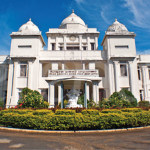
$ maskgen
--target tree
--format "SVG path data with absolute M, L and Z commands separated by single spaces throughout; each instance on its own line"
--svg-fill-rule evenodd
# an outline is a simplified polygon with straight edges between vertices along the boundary
M 38 91 L 34 90 L 34 91 L 28 88 L 24 88 L 21 93 L 21 98 L 18 102 L 18 107 L 25 108 L 48 108 L 49 104 L 49 103 L 43 100 L 43 97 Z

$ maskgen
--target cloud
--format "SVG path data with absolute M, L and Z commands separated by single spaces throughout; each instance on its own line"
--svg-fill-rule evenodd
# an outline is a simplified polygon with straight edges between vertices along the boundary
M 133 20 L 130 20 L 131 23 L 135 26 L 143 28 L 147 28 L 150 29 L 150 8 L 149 10 L 150 6 L 150 1 L 148 0 L 124 0 L 125 2 L 124 8 L 125 7 L 127 7 L 131 13 L 132 13 L 134 17 Z
M 145 54 L 143 55 L 148 54 L 150 54 L 150 49 L 145 49 L 147 50 L 141 50 L 143 51 L 139 50 L 141 51 L 137 50 L 137 54 L 140 55 Z
M 76 0 L 74 1 L 78 4 L 80 4 L 86 1 L 84 0 Z

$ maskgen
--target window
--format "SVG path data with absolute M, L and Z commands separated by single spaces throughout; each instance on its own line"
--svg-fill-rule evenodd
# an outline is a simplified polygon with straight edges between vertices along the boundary
M 29 45 L 18 45 L 18 48 L 31 48 L 33 46 Z
M 125 64 L 120 64 L 120 68 L 121 76 L 127 76 L 127 65 Z
M 55 50 L 55 43 L 52 43 L 52 50 Z
M 41 89 L 41 94 L 43 97 L 44 101 L 47 101 L 48 103 L 48 89 Z
M 79 50 L 79 46 L 67 46 L 67 50 Z
M 95 48 L 95 44 L 93 43 L 91 43 L 91 50 L 94 50 Z
M 138 79 L 141 80 L 141 69 L 138 65 Z
M 143 90 L 140 90 L 140 100 L 143 101 Z
M 83 46 L 83 50 L 86 50 L 88 48 L 85 46 Z
M 27 75 L 27 65 L 20 65 L 20 77 L 26 77 Z
M 116 45 L 115 48 L 129 48 L 129 46 L 127 45 Z
M 63 47 L 61 45 L 60 50 L 63 50 Z

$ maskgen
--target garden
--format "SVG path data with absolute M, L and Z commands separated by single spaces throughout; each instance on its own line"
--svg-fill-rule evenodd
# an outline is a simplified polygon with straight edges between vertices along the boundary
M 118 92 L 113 93 L 108 99 L 104 99 L 97 104 L 95 104 L 92 100 L 88 100 L 88 109 L 82 108 L 60 109 L 59 105 L 55 108 L 48 109 L 49 104 L 43 100 L 42 96 L 39 92 L 24 88 L 21 94 L 21 98 L 17 104 L 19 105 L 14 108 L 8 109 L 1 109 L 0 114 L 0 126 L 19 128 L 27 129 L 54 130 L 74 130 L 72 131 L 81 130 L 92 130 L 113 129 L 126 128 L 146 126 L 150 125 L 150 119 L 149 102 L 143 101 L 138 103 L 132 93 L 126 90 L 122 90 Z M 84 102 L 84 98 L 82 95 L 79 99 L 78 103 L 83 104 Z

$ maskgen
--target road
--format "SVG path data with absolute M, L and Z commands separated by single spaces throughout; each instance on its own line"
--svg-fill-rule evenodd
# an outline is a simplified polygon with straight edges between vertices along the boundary
M 133 149 L 146 150 L 150 149 L 150 128 L 146 128 L 148 129 L 144 129 L 129 131 L 120 132 L 102 133 L 98 133 L 82 134 L 78 133 L 72 134 L 51 134 L 31 133 L 22 133 L 10 131 L 0 131 L 0 150 L 10 150 L 14 149 L 25 150 L 96 150 L 100 149 L 105 150 L 120 150 Z

